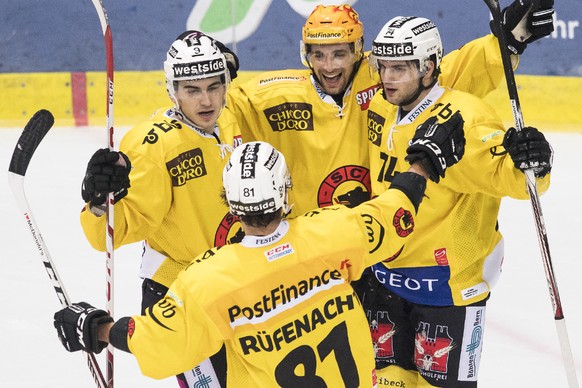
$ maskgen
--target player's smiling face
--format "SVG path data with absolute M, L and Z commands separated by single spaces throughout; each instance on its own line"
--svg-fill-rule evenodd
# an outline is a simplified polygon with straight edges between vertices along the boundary
M 350 44 L 346 43 L 338 44 L 312 45 L 309 55 L 309 61 L 313 69 L 314 73 L 318 79 L 322 88 L 327 94 L 336 95 L 344 92 L 347 87 L 355 65 L 356 59 Z
M 197 126 L 205 132 L 210 133 L 214 132 L 214 127 L 223 107 L 226 91 L 226 87 L 221 81 L 220 76 L 216 76 L 207 79 L 195 80 L 179 81 L 175 93 L 175 97 L 183 114 Z

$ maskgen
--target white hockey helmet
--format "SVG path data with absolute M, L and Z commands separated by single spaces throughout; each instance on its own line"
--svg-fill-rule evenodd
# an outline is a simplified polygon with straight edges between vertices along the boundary
M 290 208 L 287 203 L 287 191 L 291 186 L 291 180 L 284 156 L 267 142 L 249 142 L 238 146 L 232 153 L 223 171 L 223 184 L 231 213 L 238 215 L 258 215 L 276 212 L 282 208 L 285 215 L 289 212 Z
M 206 35 L 198 31 L 191 30 L 183 33 L 173 42 L 167 53 L 167 57 L 164 63 L 164 70 L 166 78 L 167 91 L 171 99 L 175 101 L 174 93 L 175 95 L 174 82 L 184 80 L 193 80 L 209 78 L 217 76 L 221 76 L 224 83 L 228 86 L 230 79 L 225 57 L 220 50 L 215 44 L 213 39 Z
M 382 28 L 372 43 L 372 51 L 370 55 L 370 63 L 376 69 L 378 69 L 378 60 L 400 60 L 404 61 L 413 60 L 418 60 L 421 72 L 426 71 L 426 63 L 430 57 L 434 55 L 435 61 L 435 69 L 439 68 L 443 55 L 443 47 L 439 32 L 436 26 L 433 22 L 426 18 L 410 16 L 406 17 L 401 16 L 397 16 L 386 23 Z

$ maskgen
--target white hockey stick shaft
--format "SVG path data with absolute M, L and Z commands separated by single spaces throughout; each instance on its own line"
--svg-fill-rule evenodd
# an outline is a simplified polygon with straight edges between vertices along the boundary
M 67 307 L 71 303 L 61 282 L 55 266 L 44 242 L 42 236 L 30 209 L 25 194 L 23 185 L 24 177 L 9 172 L 9 183 L 14 196 L 17 201 L 24 220 L 27 224 L 45 268 L 57 295 L 61 303 L 62 307 Z M 106 388 L 107 386 L 99 365 L 93 353 L 86 353 L 87 357 L 87 364 L 98 388 Z
M 102 0 L 92 0 L 94 6 L 98 14 L 104 38 L 106 51 L 106 64 L 107 84 L 106 107 L 107 143 L 110 150 L 114 149 L 113 105 L 114 91 L 114 72 L 112 35 L 107 13 Z M 114 315 L 114 194 L 110 192 L 107 196 L 106 207 L 106 215 L 107 219 L 106 232 L 106 278 L 107 288 L 106 293 L 108 314 L 113 317 Z M 108 345 L 106 353 L 107 361 L 107 388 L 114 388 L 114 358 L 112 345 Z
M 45 110 L 41 110 L 30 119 L 18 141 L 11 159 L 8 175 L 10 185 L 12 192 L 30 232 L 41 259 L 62 307 L 70 306 L 70 301 L 47 248 L 34 218 L 26 197 L 24 189 L 24 179 L 28 166 L 36 148 L 55 122 L 51 113 Z M 88 366 L 98 388 L 106 388 L 106 383 L 94 354 L 86 353 Z
M 530 169 L 525 172 L 527 187 L 532 207 L 539 244 L 549 292 L 554 314 L 561 350 L 569 387 L 574 388 L 579 387 L 576 375 L 576 370 L 568 336 L 560 297 L 551 259 L 548 239 L 536 184 L 534 171 Z M 499 44 L 512 111 L 515 123 L 516 130 L 520 131 L 524 126 L 524 121 L 519 99 L 514 73 L 509 52 L 500 8 L 498 0 L 484 0 L 490 11 L 497 28 Z M 538 1 L 534 1 L 532 6 L 537 8 Z

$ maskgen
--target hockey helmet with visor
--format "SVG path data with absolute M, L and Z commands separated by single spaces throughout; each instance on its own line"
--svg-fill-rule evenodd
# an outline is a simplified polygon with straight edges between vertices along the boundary
M 164 63 L 164 70 L 166 78 L 166 84 L 168 93 L 171 99 L 175 102 L 175 83 L 178 81 L 191 80 L 199 80 L 219 76 L 223 84 L 227 87 L 230 81 L 229 73 L 226 60 L 224 55 L 214 42 L 214 40 L 201 32 L 192 30 L 184 32 L 173 42 L 167 53 L 167 57 Z
M 334 44 L 348 43 L 352 46 L 352 50 L 355 57 L 355 62 L 359 62 L 363 57 L 363 25 L 359 18 L 358 14 L 350 5 L 344 4 L 342 5 L 318 5 L 313 11 L 307 19 L 302 30 L 302 39 L 300 47 L 300 52 L 302 61 L 305 66 L 310 67 L 310 59 L 311 45 Z
M 434 23 L 426 18 L 410 16 L 406 17 L 398 16 L 387 22 L 382 28 L 372 43 L 372 51 L 370 55 L 370 66 L 379 71 L 383 81 L 398 82 L 407 82 L 414 78 L 421 78 L 426 74 L 428 61 L 433 61 L 435 70 L 439 68 L 443 54 L 443 47 L 439 32 Z M 418 71 L 414 71 L 408 66 L 403 65 L 397 66 L 382 66 L 381 61 L 415 61 L 418 65 Z

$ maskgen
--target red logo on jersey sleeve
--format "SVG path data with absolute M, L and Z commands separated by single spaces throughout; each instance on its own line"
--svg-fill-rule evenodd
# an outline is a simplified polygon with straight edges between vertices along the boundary
M 399 208 L 394 215 L 393 221 L 393 225 L 395 228 L 397 235 L 401 237 L 405 237 L 412 233 L 414 229 L 414 222 L 413 217 L 411 212 L 402 208 Z
M 128 322 L 127 328 L 128 336 L 131 338 L 133 335 L 135 331 L 135 322 L 133 318 L 130 318 Z
M 439 266 L 447 266 L 449 265 L 446 248 L 440 248 L 434 250 L 434 257 L 436 261 Z

